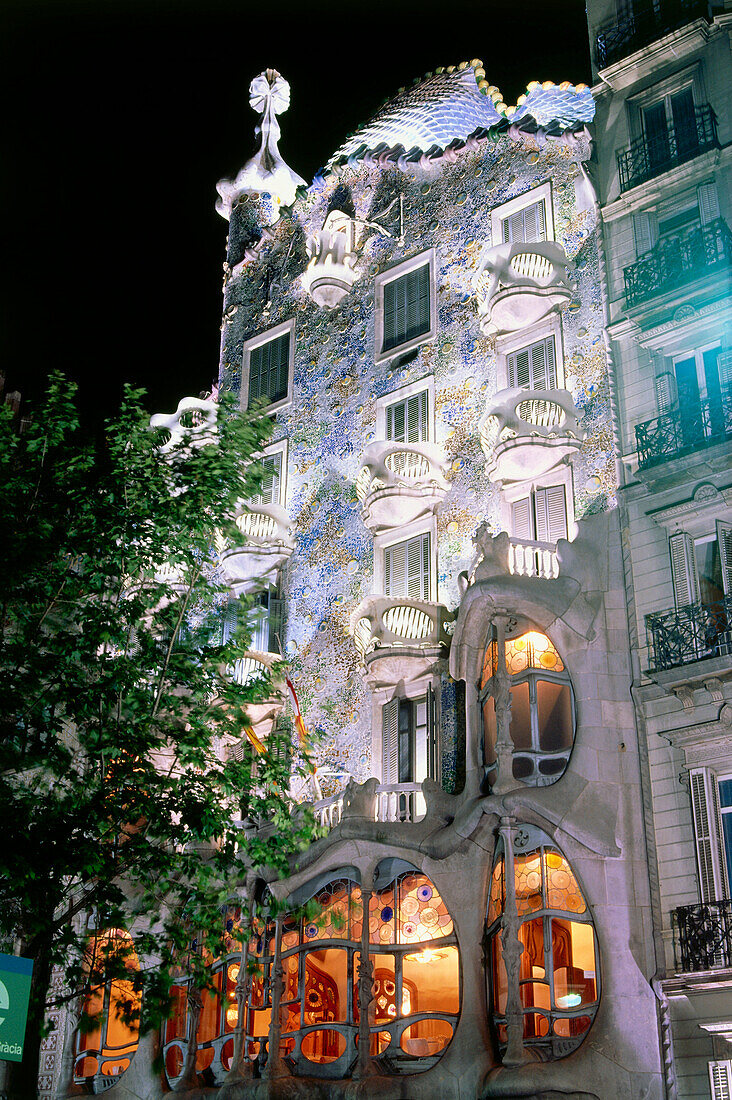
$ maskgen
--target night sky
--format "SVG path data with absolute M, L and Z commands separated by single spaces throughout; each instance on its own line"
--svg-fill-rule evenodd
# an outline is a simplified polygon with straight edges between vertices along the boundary
M 146 387 L 150 411 L 174 409 L 178 398 L 211 387 L 217 368 L 226 223 L 214 211 L 216 180 L 234 174 L 253 153 L 256 117 L 247 104 L 251 77 L 270 65 L 291 82 L 292 106 L 281 118 L 281 150 L 289 165 L 308 181 L 349 133 L 400 87 L 436 67 L 482 58 L 488 80 L 500 87 L 509 105 L 532 79 L 590 83 L 589 60 L 583 0 L 526 0 L 522 2 L 369 0 L 361 5 L 314 0 L 301 5 L 214 0 L 3 0 L 0 22 L 0 65 L 5 121 L 0 188 L 3 227 L 2 364 L 10 385 L 33 401 L 50 369 L 61 368 L 80 383 L 85 421 L 91 425 L 114 410 L 124 381 Z

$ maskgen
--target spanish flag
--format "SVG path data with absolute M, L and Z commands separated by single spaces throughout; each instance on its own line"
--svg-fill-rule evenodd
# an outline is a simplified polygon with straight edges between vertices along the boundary
M 298 733 L 299 739 L 299 743 L 301 750 L 305 750 L 308 739 L 307 730 L 301 714 L 299 702 L 294 686 L 288 675 L 285 675 L 286 684 L 289 691 L 294 713 L 294 723 Z

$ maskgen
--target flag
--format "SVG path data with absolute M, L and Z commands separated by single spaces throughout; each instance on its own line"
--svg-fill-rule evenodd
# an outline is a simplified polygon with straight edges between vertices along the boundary
M 304 750 L 308 739 L 307 730 L 301 714 L 298 698 L 293 683 L 287 674 L 285 677 L 295 715 L 294 723 L 298 733 L 300 748 Z

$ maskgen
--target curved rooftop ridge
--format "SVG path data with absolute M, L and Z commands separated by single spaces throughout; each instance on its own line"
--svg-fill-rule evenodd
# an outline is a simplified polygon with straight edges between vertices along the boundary
M 582 129 L 594 116 L 594 102 L 590 89 L 584 84 L 531 82 L 514 107 L 506 106 L 498 89 L 488 84 L 481 61 L 475 60 L 430 73 L 385 103 L 372 119 L 358 128 L 329 160 L 328 167 L 364 159 L 367 155 L 400 150 L 411 163 L 428 153 L 430 162 L 457 144 L 515 127 L 524 132 L 545 131 L 547 135 L 555 137 Z

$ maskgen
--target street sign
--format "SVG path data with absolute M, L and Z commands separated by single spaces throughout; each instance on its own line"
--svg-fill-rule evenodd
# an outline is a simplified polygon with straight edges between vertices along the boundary
M 22 1060 L 31 984 L 33 961 L 23 957 L 0 954 L 0 1060 L 19 1062 Z

